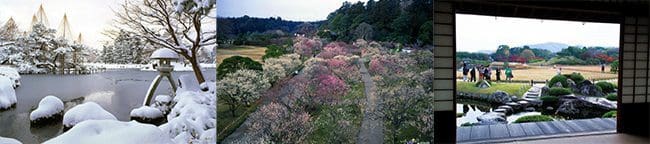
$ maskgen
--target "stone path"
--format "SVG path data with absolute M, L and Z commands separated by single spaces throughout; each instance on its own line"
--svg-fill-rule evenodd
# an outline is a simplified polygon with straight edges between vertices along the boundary
M 383 133 L 384 127 L 382 119 L 373 114 L 378 108 L 378 104 L 380 100 L 375 94 L 376 88 L 373 81 L 371 76 L 369 74 L 364 62 L 360 60 L 359 61 L 360 72 L 362 77 L 362 81 L 364 82 L 366 99 L 365 111 L 364 116 L 358 136 L 357 143 L 362 144 L 379 144 L 383 143 L 384 134 Z
M 616 131 L 616 122 L 615 118 L 594 118 L 592 119 L 568 120 L 541 122 L 522 123 L 514 124 L 507 124 L 485 125 L 462 127 L 458 127 L 456 132 L 457 138 L 457 142 L 462 143 L 491 143 L 540 138 L 545 138 L 564 136 L 581 135 L 599 133 L 612 133 Z
M 541 96 L 541 89 L 546 85 L 544 84 L 534 84 L 525 94 L 524 92 L 523 98 L 526 99 L 532 99 L 539 100 L 539 99 Z

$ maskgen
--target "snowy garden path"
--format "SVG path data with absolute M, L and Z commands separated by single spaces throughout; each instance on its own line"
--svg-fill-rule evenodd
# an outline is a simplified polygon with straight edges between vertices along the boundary
M 362 81 L 364 82 L 366 99 L 365 111 L 364 116 L 358 136 L 357 143 L 364 144 L 368 143 L 369 144 L 378 144 L 383 143 L 384 134 L 383 133 L 384 127 L 382 119 L 377 116 L 375 111 L 378 110 L 378 104 L 380 99 L 376 97 L 375 93 L 376 91 L 376 86 L 375 86 L 371 76 L 369 74 L 364 62 L 360 60 L 359 62 L 360 68 L 360 72 L 362 76 Z

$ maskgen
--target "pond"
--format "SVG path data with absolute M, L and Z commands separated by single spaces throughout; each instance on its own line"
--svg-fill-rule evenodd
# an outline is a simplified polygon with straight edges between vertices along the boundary
M 119 70 L 111 70 L 103 72 L 85 75 L 21 75 L 21 81 L 22 85 L 16 89 L 17 103 L 15 108 L 0 112 L 0 136 L 14 138 L 24 143 L 41 143 L 62 133 L 62 123 L 36 128 L 30 126 L 29 115 L 30 111 L 36 108 L 40 100 L 47 95 L 54 95 L 64 101 L 67 110 L 73 106 L 88 101 L 95 102 L 114 115 L 121 121 L 129 121 L 129 115 L 131 110 L 141 106 L 148 87 L 158 72 L 152 71 L 141 71 L 137 69 L 123 69 Z M 155 94 L 169 94 L 172 90 L 168 83 L 167 79 L 163 79 Z M 213 69 L 205 69 L 203 73 L 207 81 L 216 81 L 216 71 Z M 173 72 L 172 75 L 175 80 L 181 75 L 187 74 L 194 75 L 190 70 L 185 72 Z
M 464 123 L 476 123 L 478 122 L 477 117 L 482 115 L 485 113 L 490 112 L 495 109 L 494 107 L 486 105 L 479 104 L 461 103 L 457 103 L 456 106 L 456 112 L 459 113 L 463 113 L 463 116 L 459 117 L 457 117 L 457 127 L 459 127 Z M 525 111 L 517 113 L 510 115 L 508 115 L 507 118 L 508 123 L 512 123 L 513 122 L 517 119 L 523 116 L 532 115 L 541 115 L 541 112 L 528 112 Z

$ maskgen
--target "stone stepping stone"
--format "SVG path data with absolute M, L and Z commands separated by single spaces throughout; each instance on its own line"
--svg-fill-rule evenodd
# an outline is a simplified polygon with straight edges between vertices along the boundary
M 492 111 L 495 112 L 507 114 L 508 112 L 508 110 L 504 109 L 496 109 Z
M 606 122 L 601 118 L 595 118 L 590 120 L 592 121 L 592 122 L 608 130 L 612 130 L 616 129 L 616 126 L 614 125 L 612 125 Z
M 566 125 L 572 129 L 572 131 L 577 132 L 584 132 L 588 131 L 588 130 L 584 128 L 577 124 L 577 122 L 573 120 L 566 120 L 568 121 L 563 121 Z
M 521 126 L 521 124 L 509 124 L 505 126 L 508 128 L 508 133 L 509 133 L 511 137 L 519 137 L 526 136 L 525 132 L 524 131 Z
M 490 131 L 490 138 L 494 139 L 501 138 L 505 138 L 510 136 L 508 130 L 506 126 L 506 124 L 497 124 L 495 125 L 489 125 Z
M 477 140 L 490 138 L 489 130 L 489 126 L 487 125 L 481 125 L 477 126 L 472 126 L 471 128 L 470 139 L 473 140 Z
M 537 123 L 540 128 L 544 133 L 548 135 L 561 133 L 563 132 L 559 130 L 550 122 L 539 122 Z
M 522 123 L 522 127 L 527 136 L 531 136 L 540 135 L 544 134 L 540 128 L 538 127 L 536 123 L 532 122 L 528 123 Z

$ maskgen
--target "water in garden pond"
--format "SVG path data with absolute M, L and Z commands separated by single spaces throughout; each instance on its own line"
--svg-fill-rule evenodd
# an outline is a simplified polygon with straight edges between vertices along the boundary
M 495 109 L 490 106 L 478 104 L 458 103 L 456 105 L 456 112 L 459 113 L 463 113 L 463 116 L 459 117 L 457 117 L 457 123 L 456 121 L 457 126 L 461 126 L 461 124 L 466 123 L 476 123 L 478 122 L 477 117 L 482 115 L 485 113 L 490 112 Z M 523 116 L 532 115 L 541 115 L 541 112 L 520 112 L 510 115 L 508 115 L 507 118 L 508 123 L 512 123 L 513 122 L 517 119 Z
M 62 123 L 38 127 L 38 128 L 30 126 L 29 115 L 30 111 L 36 108 L 40 100 L 47 95 L 54 95 L 64 101 L 67 110 L 73 106 L 88 101 L 95 102 L 114 115 L 121 121 L 128 121 L 130 112 L 133 109 L 141 106 L 145 94 L 150 84 L 158 72 L 148 71 L 142 71 L 135 69 L 127 69 L 123 70 L 111 70 L 94 74 L 82 75 L 21 75 L 21 81 L 22 85 L 16 89 L 17 103 L 15 108 L 0 112 L 0 136 L 14 138 L 24 143 L 41 143 L 62 133 Z M 155 94 L 170 94 L 171 89 L 168 83 L 167 79 L 163 79 Z M 216 81 L 216 71 L 213 69 L 206 69 L 203 73 L 207 81 Z M 175 79 L 184 74 L 193 74 L 193 72 L 173 72 L 172 75 Z

